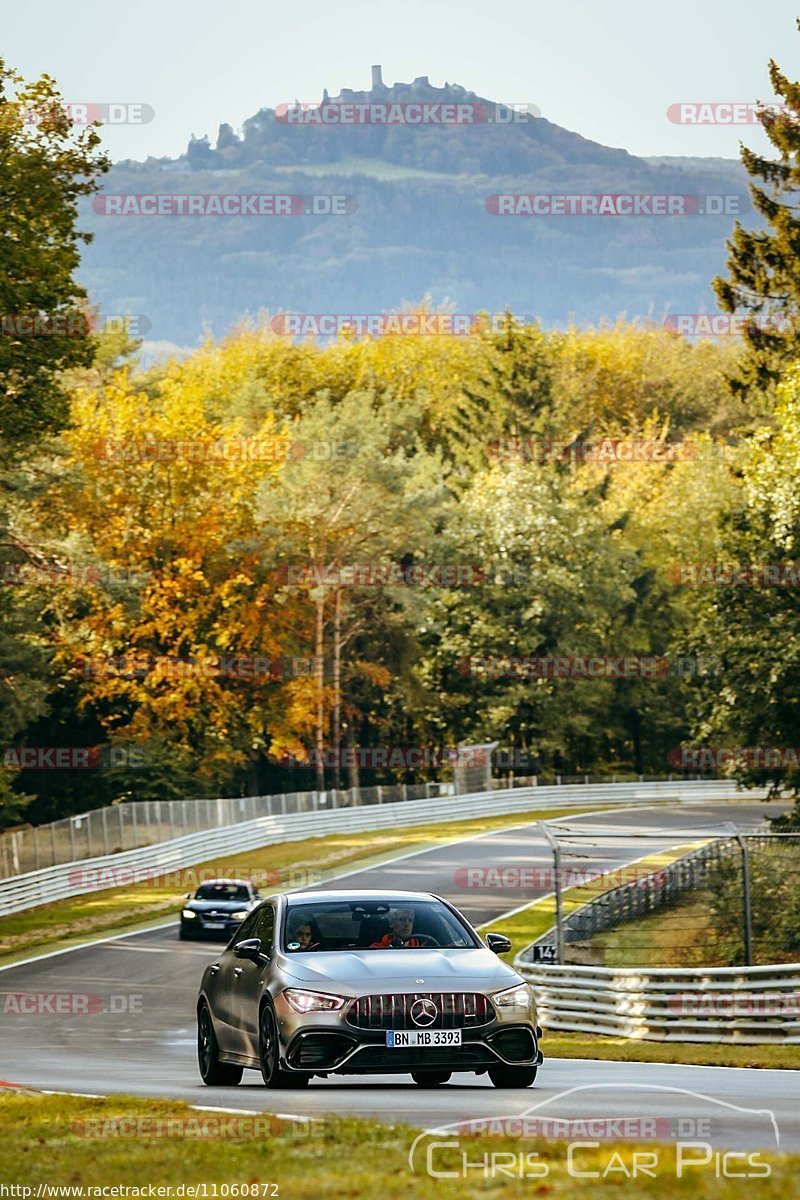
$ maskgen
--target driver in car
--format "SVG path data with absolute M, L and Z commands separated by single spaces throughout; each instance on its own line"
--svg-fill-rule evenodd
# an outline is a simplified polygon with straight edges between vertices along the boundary
M 413 909 L 393 908 L 388 912 L 391 928 L 383 937 L 371 944 L 370 948 L 417 948 L 432 944 L 433 939 L 424 935 L 420 936 L 413 936 L 413 930 L 415 914 Z

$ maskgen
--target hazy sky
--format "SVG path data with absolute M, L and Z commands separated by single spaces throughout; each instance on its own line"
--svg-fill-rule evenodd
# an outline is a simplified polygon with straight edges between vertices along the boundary
M 511 103 L 534 102 L 548 119 L 597 141 L 643 155 L 737 155 L 739 139 L 759 147 L 764 135 L 752 126 L 685 126 L 669 122 L 666 108 L 680 101 L 734 102 L 771 99 L 766 67 L 772 56 L 793 79 L 800 77 L 800 37 L 794 25 L 800 6 L 785 0 L 669 0 L 658 4 L 650 0 L 557 0 L 509 0 L 492 5 L 483 0 L 308 0 L 293 5 L 264 0 L 141 0 L 121 6 L 93 0 L 67 5 L 60 0 L 35 0 L 28 5 L 6 3 L 0 35 L 0 54 L 29 77 L 45 71 L 56 77 L 66 100 L 90 102 L 142 102 L 156 110 L 152 122 L 141 127 L 123 126 L 108 131 L 105 143 L 114 158 L 181 153 L 191 133 L 215 135 L 221 121 L 237 126 L 262 106 L 318 99 L 323 88 L 368 88 L 371 63 L 382 63 L 385 83 L 429 75 L 432 83 L 458 82 L 485 96 Z

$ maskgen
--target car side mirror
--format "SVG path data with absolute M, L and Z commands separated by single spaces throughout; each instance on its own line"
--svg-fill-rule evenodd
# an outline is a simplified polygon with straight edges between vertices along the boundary
M 191 892 L 186 894 L 185 898 L 187 901 L 192 899 L 192 894 Z
M 488 933 L 486 936 L 486 943 L 489 949 L 499 955 L 507 952 L 511 950 L 512 946 L 511 940 L 505 935 L 498 933 Z
M 240 959 L 246 959 L 254 962 L 259 965 L 268 960 L 267 956 L 262 954 L 261 945 L 261 939 L 257 938 L 246 939 L 235 944 L 233 948 L 234 956 Z

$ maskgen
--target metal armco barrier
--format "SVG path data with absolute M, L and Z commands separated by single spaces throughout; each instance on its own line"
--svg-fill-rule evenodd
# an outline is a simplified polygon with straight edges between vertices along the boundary
M 587 806 L 633 805 L 658 801 L 669 803 L 729 799 L 737 795 L 734 783 L 724 781 L 645 782 L 525 787 L 440 798 L 431 798 L 313 811 L 270 815 L 167 840 L 135 849 L 74 861 L 0 879 L 0 913 L 9 914 L 65 898 L 120 885 L 202 863 L 213 858 L 269 845 L 344 831 L 366 831 L 411 825 L 453 821 L 486 815 Z M 739 793 L 738 799 L 755 798 L 759 793 Z
M 749 967 L 622 969 L 580 966 L 531 965 L 516 957 L 515 966 L 535 990 L 541 1026 L 550 1031 L 594 1033 L 640 1040 L 753 1044 L 800 1043 L 800 964 Z

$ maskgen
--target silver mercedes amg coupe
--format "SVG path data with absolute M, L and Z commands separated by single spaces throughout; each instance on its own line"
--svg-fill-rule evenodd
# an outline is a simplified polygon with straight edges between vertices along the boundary
M 493 932 L 483 939 L 448 901 L 427 892 L 329 891 L 274 894 L 249 913 L 222 954 L 204 971 L 197 1003 L 199 1068 L 207 1085 L 239 1084 L 245 1067 L 260 1071 L 267 1087 L 303 1086 L 315 1075 L 410 1073 L 419 1086 L 446 1084 L 453 1072 L 487 1073 L 495 1087 L 529 1087 L 542 1060 L 535 1004 L 530 986 L 498 956 L 512 948 L 508 938 Z

